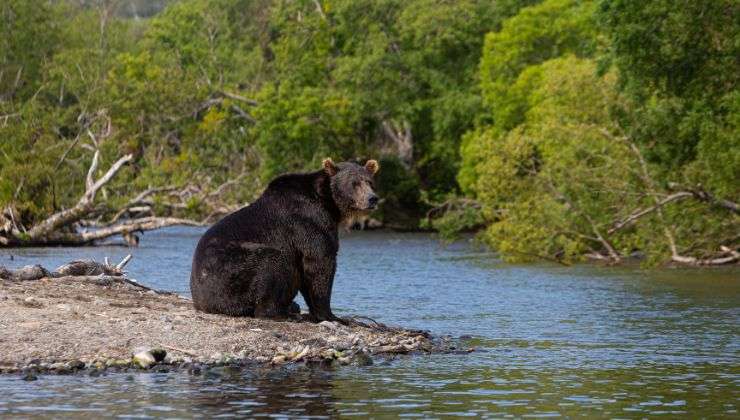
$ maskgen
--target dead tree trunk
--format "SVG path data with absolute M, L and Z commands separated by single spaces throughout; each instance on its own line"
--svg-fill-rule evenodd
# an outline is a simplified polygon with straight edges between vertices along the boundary
M 390 141 L 392 148 L 395 149 L 395 153 L 407 169 L 413 165 L 413 138 L 410 124 L 404 120 L 400 125 L 391 120 L 384 120 L 381 125 L 386 138 Z

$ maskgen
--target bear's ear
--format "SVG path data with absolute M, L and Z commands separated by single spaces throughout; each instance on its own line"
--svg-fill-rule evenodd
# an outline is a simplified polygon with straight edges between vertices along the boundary
M 375 175 L 378 171 L 380 167 L 378 162 L 376 160 L 372 159 L 368 160 L 365 164 L 365 169 L 373 175 Z
M 325 172 L 330 176 L 334 176 L 338 172 L 338 168 L 331 158 L 326 158 L 322 161 L 322 165 Z

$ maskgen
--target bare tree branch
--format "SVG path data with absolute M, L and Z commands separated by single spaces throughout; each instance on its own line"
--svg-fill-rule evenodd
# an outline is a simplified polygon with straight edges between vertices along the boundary
M 86 178 L 87 189 L 76 205 L 71 208 L 56 213 L 31 228 L 28 232 L 29 240 L 35 241 L 51 235 L 62 227 L 76 222 L 87 216 L 94 208 L 93 204 L 96 192 L 103 186 L 110 181 L 121 168 L 125 164 L 133 159 L 133 155 L 129 154 L 122 157 L 112 165 L 106 173 L 101 178 L 96 181 L 93 180 L 93 173 L 97 169 L 99 158 L 99 152 L 96 151 Z
M 587 213 L 582 211 L 564 194 L 557 190 L 550 179 L 546 184 L 547 188 L 552 192 L 555 197 L 566 204 L 570 209 L 572 211 L 585 219 L 589 224 L 597 242 L 599 242 L 607 252 L 611 261 L 617 263 L 623 260 L 621 256 L 611 243 L 601 232 L 601 231 L 595 222 Z M 589 237 L 584 235 L 584 237 L 589 238 Z
M 145 201 L 149 197 L 158 193 L 175 191 L 177 187 L 170 186 L 164 187 L 148 188 L 147 190 L 143 191 L 131 200 L 119 210 L 107 224 L 108 225 L 115 223 L 125 214 L 130 211 L 134 211 L 138 205 L 144 204 L 149 205 L 154 204 L 149 201 Z
M 237 100 L 238 101 L 243 102 L 251 106 L 258 106 L 259 102 L 253 99 L 247 98 L 243 96 L 228 92 L 222 91 L 218 91 L 217 94 L 233 100 Z
M 668 188 L 674 190 L 678 189 L 687 190 L 695 198 L 700 201 L 706 202 L 730 211 L 736 214 L 740 214 L 740 205 L 727 199 L 719 198 L 708 192 L 699 185 L 693 188 L 685 188 L 676 183 L 668 183 Z
M 113 236 L 140 231 L 146 231 L 159 229 L 164 227 L 180 225 L 191 226 L 202 226 L 201 222 L 193 221 L 194 220 L 169 217 L 147 217 L 136 219 L 111 226 L 84 232 L 78 234 L 78 243 L 83 244 L 107 238 Z
M 641 177 L 650 195 L 655 203 L 654 207 L 634 213 L 626 219 L 635 219 L 654 210 L 661 221 L 671 254 L 671 261 L 682 264 L 691 265 L 717 265 L 728 264 L 740 260 L 740 253 L 725 246 L 721 246 L 722 257 L 702 259 L 684 256 L 679 253 L 672 227 L 668 225 L 661 208 L 669 202 L 691 196 L 699 200 L 715 204 L 737 213 L 738 205 L 728 200 L 718 199 L 699 188 L 689 191 L 682 191 L 671 195 L 661 200 L 657 191 L 656 184 L 650 175 L 647 164 L 640 150 L 632 140 L 624 136 L 618 137 L 613 135 L 606 130 L 602 130 L 603 134 L 612 139 L 625 142 L 637 159 L 641 170 Z M 678 184 L 671 184 L 675 187 Z
M 94 200 L 95 195 L 99 189 L 110 181 L 116 174 L 120 170 L 123 165 L 129 162 L 133 159 L 133 154 L 129 154 L 122 157 L 112 165 L 106 173 L 92 185 L 92 189 L 90 187 L 86 193 L 89 197 L 90 201 Z
M 250 123 L 255 124 L 256 120 L 243 110 L 239 107 L 234 104 L 230 106 L 230 109 L 242 118 Z
M 317 0 L 313 0 L 313 2 L 315 6 L 317 11 L 322 18 L 324 20 L 328 19 L 327 18 L 323 10 L 319 1 Z
M 614 226 L 606 232 L 612 234 L 635 221 L 641 217 L 646 215 L 671 202 L 687 198 L 693 195 L 689 192 L 680 192 L 671 195 L 661 200 L 655 205 L 646 209 L 642 209 L 635 212 L 630 215 L 623 220 L 616 222 Z
M 92 190 L 95 183 L 93 177 L 96 171 L 99 164 L 99 157 L 100 153 L 97 149 L 94 154 L 92 162 L 87 173 L 86 180 L 86 192 Z
M 395 149 L 399 158 L 407 168 L 411 166 L 413 162 L 413 138 L 410 124 L 405 120 L 402 122 L 400 127 L 394 122 L 390 120 L 385 120 L 380 124 L 386 136 L 392 143 Z

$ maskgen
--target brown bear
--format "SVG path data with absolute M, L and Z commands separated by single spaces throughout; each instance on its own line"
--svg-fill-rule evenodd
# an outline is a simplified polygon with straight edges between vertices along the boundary
M 191 292 L 195 308 L 204 312 L 265 318 L 286 318 L 297 306 L 292 302 L 299 291 L 308 305 L 312 321 L 343 321 L 333 315 L 330 305 L 338 248 L 338 227 L 374 210 L 379 202 L 374 190 L 374 176 L 380 168 L 377 160 L 368 160 L 364 166 L 350 162 L 335 163 L 328 157 L 323 162 L 323 168 L 317 172 L 282 175 L 270 182 L 266 190 L 254 203 L 227 216 L 209 228 L 200 240 L 194 254 L 191 272 Z

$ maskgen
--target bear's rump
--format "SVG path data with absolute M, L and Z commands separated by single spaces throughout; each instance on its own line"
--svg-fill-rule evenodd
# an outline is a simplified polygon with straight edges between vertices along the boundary
M 282 302 L 292 298 L 290 287 L 293 271 L 288 260 L 280 250 L 263 244 L 242 241 L 232 242 L 218 246 L 214 242 L 200 250 L 199 263 L 194 269 L 191 280 L 191 289 L 196 308 L 207 312 L 220 313 L 238 316 L 253 316 L 256 304 L 266 299 Z

